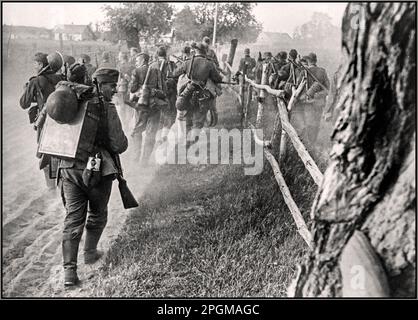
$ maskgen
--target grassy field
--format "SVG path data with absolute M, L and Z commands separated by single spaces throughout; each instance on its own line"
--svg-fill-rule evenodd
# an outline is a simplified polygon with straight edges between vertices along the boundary
M 263 173 L 257 176 L 244 176 L 242 166 L 214 165 L 197 166 L 187 165 L 168 165 L 160 168 L 153 182 L 147 189 L 139 208 L 131 213 L 120 235 L 111 248 L 99 271 L 86 285 L 92 296 L 133 297 L 278 297 L 285 296 L 288 285 L 295 273 L 297 265 L 305 254 L 307 247 L 297 232 L 294 223 L 282 198 L 267 161 Z M 316 189 L 315 185 L 294 152 L 289 152 L 282 167 L 292 193 L 305 218 L 309 220 L 309 211 Z M 220 126 L 228 128 L 236 127 L 240 119 L 230 97 L 224 95 L 220 100 Z

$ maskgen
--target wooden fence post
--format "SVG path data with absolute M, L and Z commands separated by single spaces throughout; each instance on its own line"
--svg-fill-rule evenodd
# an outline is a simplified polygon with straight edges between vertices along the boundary
M 253 89 L 251 85 L 248 85 L 247 98 L 247 99 L 244 105 L 244 126 L 245 128 L 248 124 L 248 113 L 251 105 L 252 97 L 252 91 Z
M 241 106 L 241 127 L 244 128 L 245 122 L 245 83 L 246 85 L 245 78 L 245 69 L 243 74 L 242 79 L 240 86 L 240 88 Z
M 271 143 L 272 151 L 273 155 L 277 158 L 280 154 L 281 148 L 282 147 L 281 143 L 283 130 L 282 125 L 280 114 L 281 113 L 277 112 L 274 124 L 274 129 L 271 138 Z
M 263 116 L 264 102 L 267 95 L 266 91 L 264 89 L 260 89 L 258 103 L 258 109 L 256 123 L 256 127 L 259 128 L 262 124 Z M 263 85 L 267 84 L 268 81 L 267 76 L 267 64 L 263 64 L 262 69 L 262 73 L 261 84 Z

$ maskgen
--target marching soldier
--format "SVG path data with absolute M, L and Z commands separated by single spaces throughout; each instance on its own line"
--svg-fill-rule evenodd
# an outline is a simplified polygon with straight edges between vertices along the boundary
M 273 59 L 271 66 L 271 72 L 270 76 L 269 81 L 270 86 L 274 89 L 279 89 L 282 81 L 286 81 L 288 78 L 289 74 L 286 67 L 287 63 L 287 52 L 283 51 L 282 51 L 277 54 L 275 59 Z
M 69 67 L 68 72 L 68 77 L 67 77 L 69 81 L 81 84 L 86 84 L 86 76 L 87 70 L 83 63 L 80 63 L 76 62 Z
M 324 108 L 329 87 L 329 80 L 325 69 L 317 66 L 317 57 L 315 53 L 311 53 L 303 58 L 307 62 L 307 66 L 304 72 L 306 79 L 306 84 L 304 89 L 295 108 L 294 113 L 300 113 L 297 117 L 299 124 L 295 126 L 296 131 L 300 130 L 300 135 L 308 142 L 312 145 L 316 142 L 320 124 L 323 108 Z
M 165 86 L 164 88 L 168 104 L 168 107 L 161 110 L 161 119 L 162 129 L 159 144 L 163 143 L 167 138 L 168 133 L 172 125 L 174 124 L 176 116 L 176 110 L 175 105 L 177 93 L 177 83 L 173 77 L 175 69 L 175 64 L 167 58 L 167 53 L 165 47 L 160 47 L 157 52 L 159 68 L 162 73 L 162 79 Z
M 137 95 L 135 118 L 135 124 L 131 135 L 135 140 L 135 144 L 138 148 L 137 153 L 137 158 L 141 160 L 141 165 L 147 165 L 151 154 L 153 150 L 157 131 L 159 126 L 161 111 L 166 105 L 165 85 L 163 81 L 161 72 L 157 60 L 149 66 L 149 55 L 145 53 L 141 53 L 137 55 L 137 68 L 133 71 L 131 81 L 131 93 Z M 141 153 L 142 143 L 144 144 L 143 156 L 140 157 Z M 145 130 L 145 135 L 144 141 L 142 141 L 142 134 Z
M 44 106 L 49 95 L 55 90 L 55 86 L 59 81 L 64 80 L 61 74 L 57 74 L 57 71 L 60 70 L 63 64 L 63 60 L 61 55 L 57 53 L 49 55 L 39 52 L 34 55 L 34 63 L 36 76 L 31 77 L 25 85 L 23 94 L 20 99 L 20 105 L 24 110 L 28 109 L 29 119 L 30 124 L 34 124 L 34 128 L 37 132 L 37 144 L 39 142 L 45 119 L 46 113 Z M 37 153 L 37 157 L 41 158 L 40 169 L 44 171 L 46 182 L 49 188 L 54 188 L 54 184 L 49 172 L 52 171 L 54 163 L 51 157 Z
M 182 68 L 183 65 L 194 56 L 195 52 L 193 48 L 193 52 L 190 46 L 185 46 L 182 51 L 183 55 L 182 54 L 183 61 L 177 61 L 176 67 L 175 70 Z M 191 112 L 186 115 L 186 130 L 187 132 L 191 130 L 193 123 L 192 117 L 192 113 Z M 174 78 L 174 75 L 173 78 L 176 83 L 176 87 L 178 88 L 178 86 L 179 78 Z M 192 46 L 195 47 L 197 43 L 193 43 Z M 184 77 L 187 77 L 187 75 L 183 74 Z M 176 90 L 176 93 L 178 93 L 178 90 Z M 177 96 L 176 94 L 176 98 L 177 100 Z M 177 109 L 176 112 L 177 114 Z
M 91 59 L 89 55 L 85 54 L 81 54 L 80 57 L 80 63 L 82 63 L 86 69 L 86 75 L 85 84 L 88 85 L 92 85 L 92 76 L 95 71 L 96 71 L 96 67 L 94 67 L 91 63 Z
M 129 100 L 129 88 L 128 88 L 134 66 L 129 62 L 128 54 L 124 52 L 120 52 L 119 57 L 119 63 L 118 67 L 119 73 L 119 79 L 117 87 L 117 99 L 118 103 L 117 104 L 117 108 L 123 123 L 125 125 L 127 124 L 132 114 L 131 107 L 126 103 L 130 101 Z
M 185 46 L 182 51 L 182 57 L 183 61 L 185 61 L 191 59 L 192 55 L 191 48 L 190 46 Z M 181 61 L 178 61 L 176 67 L 177 67 L 184 62 Z
M 99 63 L 99 68 L 111 68 L 113 69 L 115 67 L 113 63 L 109 60 L 111 60 L 110 52 L 106 51 L 105 50 L 102 54 L 102 60 L 100 64 Z
M 250 56 L 250 50 L 251 49 L 247 48 L 244 51 L 244 56 L 245 57 L 241 58 L 239 66 L 238 73 L 247 75 L 247 77 L 253 79 L 254 77 L 254 73 L 256 65 L 256 60 Z
M 136 60 L 137 55 L 141 52 L 140 51 L 139 49 L 135 47 L 131 47 L 129 50 L 130 55 L 129 57 L 129 61 L 132 66 L 135 66 Z
M 63 55 L 63 65 L 61 70 L 64 78 L 66 80 L 68 80 L 69 74 L 69 70 L 72 65 L 76 62 L 74 57 L 69 55 Z
M 287 99 L 291 99 L 290 98 L 292 94 L 292 88 L 296 88 L 297 85 L 301 75 L 302 71 L 300 67 L 298 65 L 296 59 L 297 61 L 298 54 L 296 50 L 292 48 L 289 52 L 288 57 L 288 63 L 283 67 L 289 75 L 284 87 L 286 100 Z
M 270 74 L 274 71 L 272 70 L 271 65 L 273 61 L 273 57 L 271 53 L 272 52 L 264 52 L 263 55 L 262 59 L 260 60 L 256 63 L 255 74 L 255 79 L 257 84 L 261 84 L 263 76 L 263 72 L 267 73 L 266 74 L 265 79 L 269 79 Z M 266 80 L 266 83 L 262 83 L 264 84 L 268 84 Z
M 182 75 L 187 75 L 186 81 L 179 87 L 179 94 L 176 101 L 177 119 L 181 127 L 185 126 L 185 123 L 187 119 L 187 114 L 191 112 L 193 119 L 193 125 L 195 141 L 197 141 L 199 134 L 205 123 L 207 113 L 210 107 L 211 99 L 214 99 L 213 95 L 205 88 L 208 80 L 210 79 L 215 84 L 222 81 L 222 77 L 213 62 L 207 58 L 206 53 L 207 46 L 198 43 L 195 48 L 196 52 L 195 56 L 190 60 L 188 60 L 179 68 L 175 71 L 174 76 L 177 78 Z
M 217 68 L 219 68 L 219 64 L 217 56 L 215 52 L 210 46 L 211 41 L 209 37 L 205 36 L 203 39 L 203 43 L 206 47 L 206 55 L 209 60 L 213 61 L 213 62 Z
M 118 80 L 118 70 L 101 68 L 97 70 L 93 75 L 97 80 L 100 89 L 103 95 L 103 106 L 95 94 L 85 98 L 91 106 L 91 111 L 95 110 L 98 121 L 94 139 L 89 136 L 84 143 L 84 149 L 77 152 L 75 159 L 60 160 L 59 166 L 58 179 L 61 189 L 62 200 L 66 210 L 66 216 L 64 222 L 62 246 L 64 274 L 64 286 L 75 286 L 79 281 L 77 274 L 77 258 L 80 240 L 85 226 L 86 234 L 84 248 L 84 264 L 91 264 L 97 261 L 103 253 L 97 250 L 97 246 L 107 221 L 107 206 L 111 192 L 112 183 L 118 173 L 115 155 L 122 153 L 127 149 L 128 143 L 115 107 L 110 101 L 116 92 L 116 84 Z M 74 102 L 70 99 L 73 93 L 68 95 L 68 90 L 56 90 L 54 99 L 48 100 L 46 107 L 48 114 L 59 123 L 67 123 L 71 116 L 68 110 L 72 109 L 70 105 Z M 88 122 L 89 126 L 93 126 L 92 122 Z M 91 153 L 82 150 L 91 150 Z M 87 172 L 93 172 L 90 176 Z

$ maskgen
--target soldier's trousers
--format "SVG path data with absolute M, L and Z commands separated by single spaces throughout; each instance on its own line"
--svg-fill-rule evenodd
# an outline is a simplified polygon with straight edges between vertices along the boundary
M 60 180 L 62 200 L 66 210 L 66 216 L 64 221 L 63 240 L 73 240 L 80 241 L 84 229 L 98 233 L 102 232 L 106 225 L 108 212 L 107 207 L 112 187 L 113 175 L 103 177 L 99 184 L 96 187 L 88 188 L 83 184 L 82 175 L 83 170 L 75 169 L 61 169 Z
M 141 155 L 142 143 L 144 143 L 143 149 L 144 148 L 142 157 L 141 161 L 148 162 L 150 156 L 153 150 L 156 138 L 156 135 L 159 127 L 161 111 L 158 109 L 150 109 L 144 108 L 135 111 L 135 124 L 133 129 L 132 136 L 134 138 L 135 144 L 137 148 L 137 155 Z M 143 142 L 142 134 L 145 130 L 145 137 Z
M 183 112 L 177 112 L 178 116 L 177 116 L 180 121 L 186 121 L 187 123 L 187 127 L 189 128 L 198 129 L 202 129 L 204 126 L 206 119 L 207 113 L 209 109 L 209 105 L 207 104 L 203 106 L 191 106 L 187 108 L 186 112 L 182 111 Z M 213 101 L 209 103 L 214 103 L 215 99 L 212 99 L 214 100 Z

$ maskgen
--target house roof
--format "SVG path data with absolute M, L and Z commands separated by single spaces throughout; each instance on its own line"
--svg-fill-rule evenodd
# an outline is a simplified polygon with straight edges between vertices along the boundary
M 83 33 L 88 26 L 89 25 L 84 25 L 66 24 L 61 24 L 54 27 L 54 32 L 57 32 L 71 34 L 79 34 Z
M 4 29 L 6 32 L 19 33 L 42 33 L 47 34 L 51 33 L 51 30 L 46 28 L 39 27 L 23 26 L 19 26 L 3 25 Z
M 267 40 L 267 41 L 276 42 L 280 42 L 292 40 L 292 39 L 288 33 L 272 32 L 264 32 L 260 33 L 259 37 L 261 37 Z

